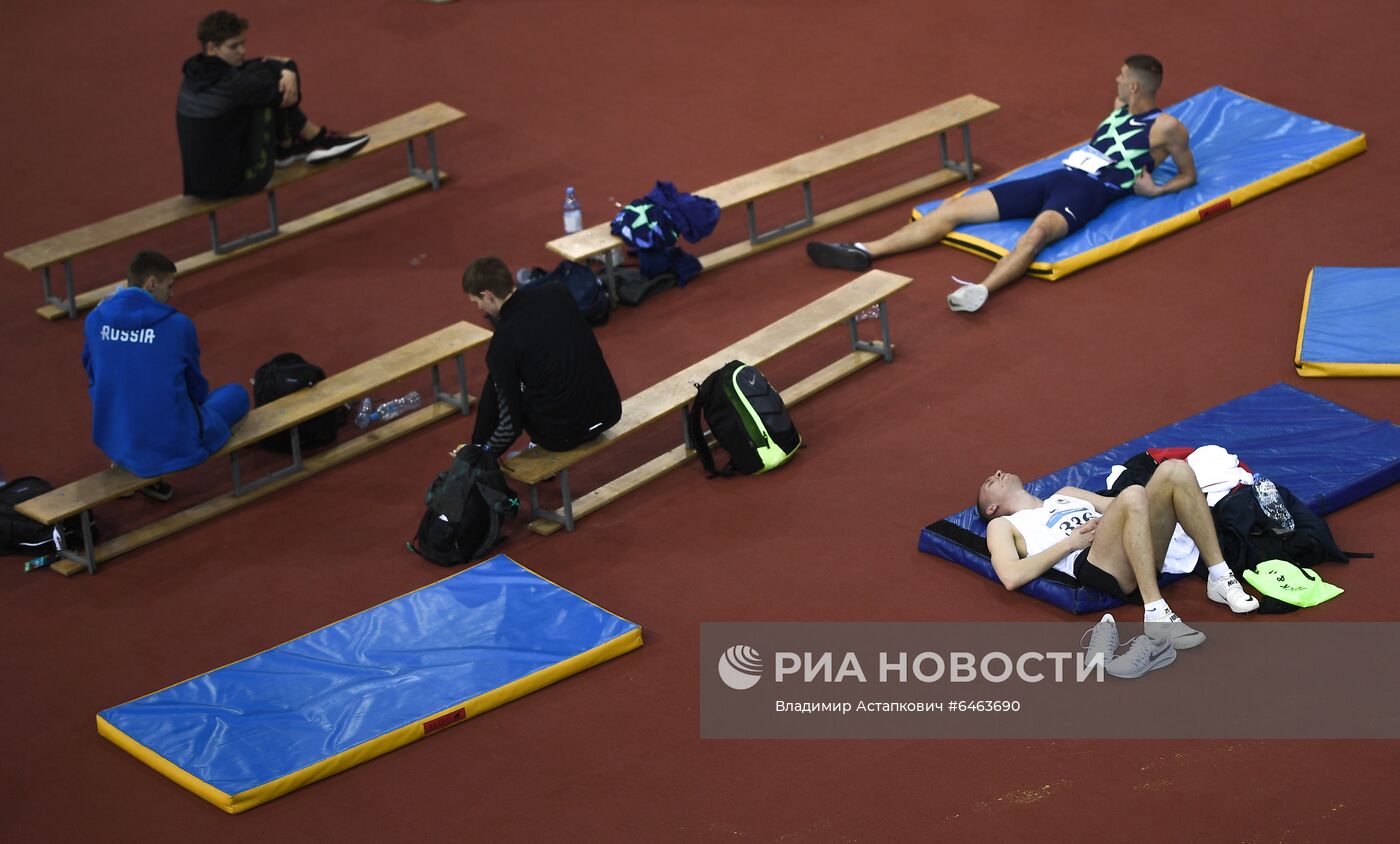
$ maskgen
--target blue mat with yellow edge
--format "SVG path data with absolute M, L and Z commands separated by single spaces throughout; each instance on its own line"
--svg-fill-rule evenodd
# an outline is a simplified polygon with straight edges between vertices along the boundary
M 1400 376 L 1400 268 L 1316 267 L 1308 274 L 1294 364 L 1300 375 L 1310 377 L 1347 376 Z
M 462 572 L 261 653 L 99 713 L 99 733 L 177 783 L 229 813 L 241 812 L 444 729 L 641 646 L 641 629 L 499 555 Z
M 1120 445 L 1025 485 L 1029 492 L 1042 498 L 1065 486 L 1101 491 L 1111 467 L 1149 448 L 1185 447 L 1218 444 L 1239 456 L 1251 469 L 1282 484 L 1319 515 L 1324 515 L 1400 481 L 1400 427 L 1389 421 L 1372 419 L 1303 390 L 1280 383 L 1234 399 Z M 988 557 L 985 522 L 972 506 L 921 529 L 919 550 L 962 565 L 1001 585 Z M 1102 611 L 1121 605 L 1122 601 L 1078 584 L 1075 579 L 1053 569 L 1018 590 L 1077 614 Z M 1162 575 L 1161 584 L 1173 582 L 1183 575 Z
M 1366 150 L 1365 134 L 1301 115 L 1217 85 L 1164 109 L 1188 127 L 1198 176 L 1197 184 L 1180 192 L 1150 199 L 1133 195 L 1117 201 L 1083 229 L 1043 249 L 1027 273 L 1052 281 L 1200 222 L 1278 188 L 1318 173 Z M 949 234 L 942 242 L 995 261 L 1007 254 L 1030 225 L 1028 218 L 964 226 Z M 1061 161 L 1076 144 L 991 182 L 968 189 L 969 194 L 1004 181 L 1034 176 L 1062 166 Z M 1177 172 L 1170 159 L 1153 174 L 1159 185 Z M 916 220 L 940 205 L 942 200 L 918 205 L 911 214 Z

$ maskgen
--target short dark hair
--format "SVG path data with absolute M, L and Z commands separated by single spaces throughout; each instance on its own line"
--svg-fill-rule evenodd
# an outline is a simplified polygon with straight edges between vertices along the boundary
M 219 10 L 208 15 L 199 22 L 196 33 L 201 46 L 208 43 L 221 44 L 228 40 L 242 35 L 249 27 L 248 20 L 240 17 L 235 13 L 224 10 Z
M 987 516 L 984 510 L 982 502 L 982 493 L 983 485 L 979 485 L 975 501 L 974 508 L 978 515 L 983 521 L 987 520 Z
M 1161 62 L 1155 57 L 1145 54 L 1136 54 L 1128 57 L 1123 61 L 1126 66 L 1137 73 L 1150 94 L 1155 94 L 1160 86 L 1163 76 L 1163 68 Z
M 465 293 L 474 296 L 479 296 L 488 291 L 503 299 L 515 289 L 515 284 L 508 267 L 502 260 L 496 257 L 483 257 L 475 260 L 467 267 L 462 276 L 462 286 Z
M 154 277 L 174 277 L 177 269 L 175 263 L 163 254 L 152 251 L 141 251 L 132 260 L 129 265 L 127 279 L 130 286 L 135 287 L 142 287 L 147 279 Z

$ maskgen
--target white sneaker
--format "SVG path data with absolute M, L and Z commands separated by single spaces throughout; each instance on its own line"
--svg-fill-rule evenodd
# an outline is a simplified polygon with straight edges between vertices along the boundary
M 1128 679 L 1139 677 L 1152 670 L 1170 665 L 1176 659 L 1176 653 L 1171 642 L 1148 635 L 1140 635 L 1131 640 L 1126 650 L 1108 663 L 1106 671 L 1113 676 Z
M 962 286 L 947 297 L 948 305 L 953 312 L 975 312 L 985 304 L 990 293 L 983 285 L 969 282 L 953 277 L 954 282 Z
M 1227 573 L 1224 577 L 1208 580 L 1207 589 L 1207 594 L 1211 601 L 1227 604 L 1234 613 L 1248 613 L 1259 609 L 1259 601 L 1253 596 L 1248 594 L 1232 573 Z
M 1147 635 L 1158 640 L 1168 642 L 1177 650 L 1183 650 L 1195 647 L 1203 643 L 1206 639 L 1205 634 L 1187 625 L 1174 612 L 1168 612 L 1165 619 L 1153 621 L 1144 620 L 1144 628 Z
M 1085 665 L 1091 665 L 1098 659 L 1106 666 L 1114 657 L 1119 647 L 1119 636 L 1115 620 L 1111 614 L 1105 614 L 1099 623 L 1087 631 L 1081 639 L 1081 647 L 1086 648 Z

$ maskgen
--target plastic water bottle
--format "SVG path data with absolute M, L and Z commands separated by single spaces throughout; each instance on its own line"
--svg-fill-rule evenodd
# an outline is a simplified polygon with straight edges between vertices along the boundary
M 1255 495 L 1263 511 L 1277 525 L 1274 529 L 1276 533 L 1288 533 L 1294 531 L 1295 523 L 1291 514 L 1280 498 L 1276 486 L 1271 480 L 1262 478 L 1258 473 L 1254 473 L 1253 478 L 1254 482 L 1253 487 Z
M 415 389 L 398 398 L 387 401 L 374 408 L 371 397 L 365 397 L 359 402 L 354 422 L 359 429 L 367 429 L 371 424 L 389 421 L 420 407 L 423 401 L 420 395 Z
M 574 188 L 570 186 L 566 188 L 566 193 L 563 205 L 563 222 L 565 235 L 576 233 L 582 230 L 582 214 L 581 207 L 575 195 Z

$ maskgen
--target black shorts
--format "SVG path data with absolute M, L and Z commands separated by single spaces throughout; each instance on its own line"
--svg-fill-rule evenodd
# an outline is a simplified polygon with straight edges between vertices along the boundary
M 1125 593 L 1115 577 L 1099 568 L 1088 560 L 1089 549 L 1083 549 L 1077 555 L 1073 564 L 1074 575 L 1079 584 L 1119 599 L 1127 603 L 1141 605 L 1143 601 L 1140 590 L 1136 588 L 1130 593 Z
M 1032 177 L 1008 181 L 988 188 L 996 202 L 1000 219 L 1032 218 L 1047 210 L 1056 211 L 1068 224 L 1068 233 L 1074 233 L 1103 212 L 1112 201 L 1128 194 L 1090 175 L 1065 167 Z

